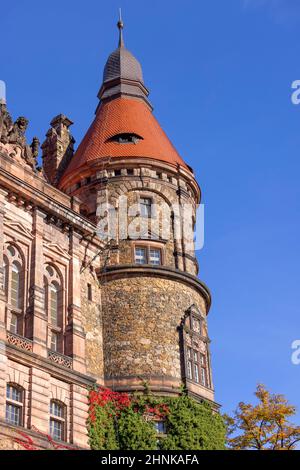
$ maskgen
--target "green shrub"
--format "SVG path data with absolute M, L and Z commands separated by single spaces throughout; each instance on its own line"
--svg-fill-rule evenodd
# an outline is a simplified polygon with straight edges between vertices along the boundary
M 90 392 L 90 403 L 88 425 L 89 442 L 92 450 L 154 450 L 159 448 L 165 450 L 213 450 L 225 448 L 225 426 L 222 417 L 213 411 L 208 403 L 199 403 L 184 393 L 177 397 L 159 397 L 148 394 L 130 396 L 124 393 L 117 393 L 104 388 Z M 158 420 L 166 423 L 166 435 L 161 436 L 157 434 L 153 423 Z

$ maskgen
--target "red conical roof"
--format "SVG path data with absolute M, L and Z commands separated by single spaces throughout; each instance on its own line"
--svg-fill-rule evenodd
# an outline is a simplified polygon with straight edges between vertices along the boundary
M 119 33 L 119 48 L 109 56 L 104 69 L 103 83 L 98 94 L 100 101 L 95 118 L 78 148 L 61 179 L 59 186 L 65 189 L 81 179 L 82 175 L 86 176 L 96 171 L 94 164 L 107 159 L 122 158 L 147 158 L 161 161 L 176 166 L 180 165 L 186 169 L 189 169 L 180 156 L 162 129 L 152 113 L 152 108 L 148 100 L 148 91 L 143 82 L 142 70 L 139 62 L 125 47 L 122 33 L 123 24 L 121 17 L 118 23 Z M 124 143 L 124 134 L 131 135 L 132 141 Z
M 175 166 L 179 165 L 188 168 L 170 141 L 147 105 L 144 101 L 131 98 L 120 97 L 101 104 L 94 120 L 78 148 L 60 182 L 60 187 L 63 187 L 65 182 L 70 179 L 74 182 L 74 177 L 78 176 L 81 171 L 88 168 L 89 163 L 99 161 L 105 158 L 129 158 L 136 157 L 153 159 L 168 163 Z M 109 139 L 120 134 L 135 134 L 141 138 L 135 143 L 120 143 Z

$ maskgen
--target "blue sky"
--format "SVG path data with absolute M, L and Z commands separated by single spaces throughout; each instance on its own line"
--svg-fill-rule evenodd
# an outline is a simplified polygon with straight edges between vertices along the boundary
M 194 169 L 202 189 L 205 206 L 205 248 L 199 252 L 200 277 L 211 288 L 213 299 L 209 320 L 217 401 L 223 405 L 223 411 L 230 412 L 240 400 L 251 400 L 257 383 L 262 382 L 273 391 L 284 393 L 300 412 L 299 384 L 300 366 L 291 365 L 291 341 L 300 338 L 300 189 L 299 182 L 300 160 L 300 107 L 291 103 L 291 83 L 300 78 L 300 4 L 298 0 L 190 0 L 138 1 L 52 0 L 48 2 L 15 0 L 2 5 L 1 18 L 2 44 L 0 78 L 6 82 L 8 107 L 14 117 L 25 114 L 30 120 L 28 138 L 37 135 L 42 141 L 51 119 L 60 112 L 74 120 L 73 133 L 78 143 L 92 120 L 97 103 L 96 95 L 101 83 L 103 67 L 108 55 L 117 45 L 116 20 L 119 5 L 123 8 L 125 44 L 142 63 L 145 81 L 150 90 L 156 116 L 183 157 Z

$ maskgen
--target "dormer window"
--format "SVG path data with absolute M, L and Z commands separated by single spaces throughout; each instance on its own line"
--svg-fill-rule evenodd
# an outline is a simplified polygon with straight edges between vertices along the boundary
M 109 139 L 110 142 L 116 142 L 122 144 L 129 144 L 131 143 L 136 144 L 141 140 L 143 140 L 144 139 L 140 136 L 136 134 L 132 133 L 122 133 L 114 136 Z

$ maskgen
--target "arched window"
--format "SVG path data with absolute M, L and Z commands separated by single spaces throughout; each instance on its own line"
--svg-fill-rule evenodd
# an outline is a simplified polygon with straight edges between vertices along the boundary
M 24 389 L 19 386 L 14 384 L 8 383 L 6 389 L 6 421 L 10 424 L 20 426 L 24 426 Z
M 11 305 L 16 308 L 21 308 L 20 289 L 21 285 L 21 270 L 19 265 L 16 261 L 12 263 L 11 276 Z
M 4 289 L 7 299 L 8 308 L 7 319 L 7 328 L 14 334 L 24 335 L 24 322 L 23 311 L 25 304 L 25 296 L 26 292 L 25 285 L 25 260 L 19 249 L 14 244 L 8 244 L 5 248 L 3 261 L 4 273 L 3 279 Z
M 64 353 L 64 343 L 63 339 L 64 325 L 64 304 L 62 278 L 61 275 L 55 266 L 50 265 L 46 265 L 45 269 L 44 280 L 45 302 L 45 308 L 48 320 L 48 348 L 55 352 Z
M 3 290 L 4 290 L 6 297 L 7 295 L 7 289 L 8 271 L 9 265 L 8 261 L 6 257 L 4 257 L 3 262 Z
M 53 439 L 60 441 L 66 441 L 66 406 L 62 403 L 56 400 L 51 400 L 50 405 L 50 434 Z
M 58 326 L 58 317 L 59 297 L 59 290 L 58 286 L 54 283 L 51 283 L 50 288 L 50 310 L 51 324 L 54 326 Z

